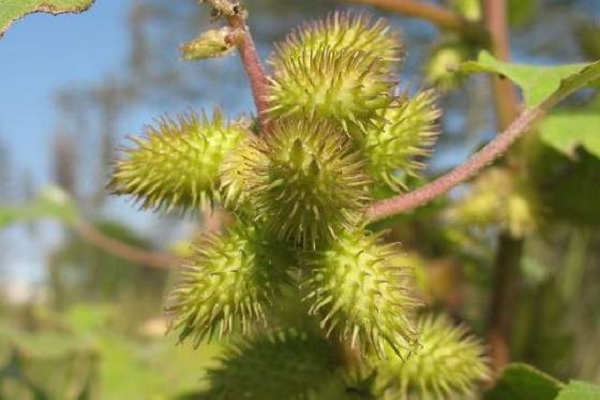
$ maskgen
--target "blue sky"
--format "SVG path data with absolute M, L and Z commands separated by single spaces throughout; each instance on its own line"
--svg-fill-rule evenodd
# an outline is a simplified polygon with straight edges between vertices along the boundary
M 123 39 L 127 37 L 125 30 L 129 2 L 120 0 L 100 0 L 88 12 L 78 15 L 67 14 L 58 16 L 43 14 L 34 14 L 16 22 L 0 41 L 0 140 L 7 146 L 15 175 L 27 170 L 32 176 L 34 186 L 39 188 L 52 182 L 49 172 L 51 166 L 49 147 L 56 124 L 54 97 L 58 89 L 79 84 L 84 85 L 95 82 L 101 77 L 118 68 L 125 58 L 128 44 Z M 40 247 L 52 246 L 59 238 L 54 234 L 59 231 L 52 224 L 44 223 L 41 229 L 42 239 L 33 243 L 25 236 L 23 227 L 14 227 L 3 233 L 2 239 L 5 245 L 3 259 L 6 263 L 5 272 L 20 279 L 38 281 L 43 277 L 42 265 L 44 254 Z
M 67 14 L 58 16 L 35 14 L 16 22 L 0 41 L 0 137 L 9 147 L 12 159 L 18 169 L 25 168 L 33 173 L 36 184 L 46 182 L 49 178 L 46 172 L 49 166 L 47 149 L 55 126 L 54 97 L 56 90 L 62 87 L 93 82 L 108 72 L 119 67 L 127 50 L 127 43 L 122 39 L 127 37 L 124 30 L 129 2 L 120 0 L 100 0 L 88 12 L 78 15 Z

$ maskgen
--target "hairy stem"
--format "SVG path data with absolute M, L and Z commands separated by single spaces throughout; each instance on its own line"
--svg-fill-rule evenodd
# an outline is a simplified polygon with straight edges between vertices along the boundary
M 534 123 L 542 117 L 552 104 L 548 101 L 541 106 L 526 111 L 507 128 L 504 132 L 500 134 L 491 142 L 461 165 L 445 175 L 420 188 L 406 194 L 376 202 L 369 207 L 366 212 L 369 221 L 379 220 L 423 205 L 447 192 L 456 186 L 464 182 L 506 152 L 517 139 L 531 128 Z
M 263 135 L 269 132 L 269 122 L 266 113 L 268 107 L 267 100 L 268 88 L 266 75 L 252 37 L 246 22 L 246 16 L 242 13 L 238 13 L 228 17 L 228 23 L 233 28 L 241 30 L 244 33 L 238 37 L 237 41 L 240 57 L 249 80 L 255 104 L 257 108 L 258 117 Z
M 457 31 L 465 36 L 477 38 L 482 31 L 482 27 L 478 24 L 470 21 L 464 18 L 460 15 L 444 7 L 415 0 L 348 0 L 350 2 L 374 6 L 389 11 L 400 13 L 407 16 L 418 18 L 429 21 L 441 28 Z

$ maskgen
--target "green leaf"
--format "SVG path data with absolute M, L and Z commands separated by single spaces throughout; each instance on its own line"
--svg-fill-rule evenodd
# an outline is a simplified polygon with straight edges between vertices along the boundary
M 523 364 L 510 364 L 504 371 L 498 380 L 494 388 L 487 392 L 484 398 L 486 400 L 554 400 L 564 385 L 559 381 L 529 365 Z
M 600 112 L 576 111 L 562 111 L 548 116 L 542 123 L 540 137 L 543 142 L 564 154 L 568 156 L 573 157 L 578 146 L 580 146 L 586 149 L 590 153 L 600 158 Z
M 570 381 L 568 385 L 561 391 L 559 395 L 555 400 L 596 400 L 600 399 L 600 386 L 593 385 L 585 382 L 577 381 Z
M 0 37 L 4 34 L 7 29 L 17 20 L 28 14 L 39 12 L 51 13 L 55 15 L 65 13 L 79 13 L 85 11 L 93 4 L 94 0 L 0 0 Z
M 554 66 L 540 66 L 508 63 L 499 61 L 486 51 L 482 51 L 479 56 L 477 61 L 470 61 L 461 65 L 460 70 L 465 73 L 477 73 L 484 72 L 498 74 L 511 80 L 522 89 L 525 103 L 529 107 L 537 106 L 561 87 L 561 83 L 564 83 L 567 78 L 571 78 L 582 73 L 588 68 L 595 66 L 596 72 L 600 64 L 600 62 L 588 64 L 573 64 Z M 596 74 L 592 81 L 600 79 L 600 74 Z M 561 89 L 568 90 L 567 86 Z M 584 86 L 589 85 L 588 81 Z

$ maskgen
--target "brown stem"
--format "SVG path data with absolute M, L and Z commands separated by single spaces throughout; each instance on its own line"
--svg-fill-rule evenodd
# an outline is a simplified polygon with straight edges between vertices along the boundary
M 77 220 L 72 226 L 73 230 L 82 238 L 92 244 L 114 255 L 127 260 L 144 266 L 161 269 L 170 269 L 175 265 L 176 258 L 163 253 L 154 252 L 140 249 L 122 242 L 106 235 L 97 229 L 92 225 L 82 220 Z
M 432 4 L 425 3 L 415 0 L 347 0 L 354 3 L 370 5 L 389 11 L 400 13 L 407 16 L 418 18 L 429 21 L 441 28 L 457 31 L 466 36 L 473 36 L 482 31 L 481 26 L 464 18 L 460 15 L 446 8 Z
M 509 61 L 509 41 L 506 16 L 506 7 L 505 0 L 486 0 L 485 5 L 485 20 L 486 26 L 490 34 L 491 46 L 491 51 L 495 58 L 501 61 Z M 503 130 L 516 118 L 518 101 L 517 96 L 512 83 L 508 80 L 494 75 L 491 79 L 493 80 L 494 100 L 495 104 L 498 129 Z
M 506 152 L 516 139 L 529 130 L 535 122 L 541 118 L 554 103 L 553 99 L 550 99 L 537 108 L 527 110 L 502 133 L 497 135 L 495 139 L 461 165 L 445 175 L 420 188 L 406 194 L 376 202 L 369 207 L 366 213 L 368 220 L 372 221 L 382 219 L 422 205 L 442 195 L 459 184 L 464 182 Z
M 489 314 L 488 338 L 492 362 L 494 369 L 497 374 L 510 362 L 510 339 L 512 335 L 512 321 L 515 316 L 519 291 L 520 267 L 523 252 L 524 239 L 514 237 L 506 231 L 499 234 L 496 256 L 493 268 L 493 287 L 491 297 L 491 306 Z M 492 54 L 500 61 L 509 61 L 510 51 L 506 0 L 485 0 L 484 5 L 486 27 L 490 33 Z M 500 131 L 508 126 L 517 117 L 517 96 L 513 85 L 508 80 L 493 76 L 492 83 L 496 113 L 497 126 Z M 522 162 L 518 155 L 511 157 L 512 165 L 518 169 Z
M 523 254 L 524 240 L 520 238 L 514 238 L 507 232 L 502 232 L 499 237 L 493 273 L 493 286 L 490 310 L 488 339 L 493 367 L 497 374 L 510 362 L 510 340 L 515 312 L 517 308 L 520 282 L 520 265 Z
M 246 18 L 244 13 L 239 13 L 228 17 L 228 22 L 231 27 L 244 33 L 237 38 L 237 42 L 240 56 L 246 73 L 250 82 L 252 92 L 255 104 L 257 108 L 258 117 L 263 133 L 268 133 L 269 129 L 269 121 L 267 117 L 268 102 L 267 98 L 268 92 L 268 83 L 266 75 L 252 37 L 246 22 Z

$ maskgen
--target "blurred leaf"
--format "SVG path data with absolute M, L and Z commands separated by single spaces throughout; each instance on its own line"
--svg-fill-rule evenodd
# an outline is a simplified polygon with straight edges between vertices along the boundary
M 588 383 L 579 381 L 570 381 L 568 385 L 562 390 L 556 400 L 596 400 L 600 399 L 600 386 L 592 385 Z
M 79 13 L 85 11 L 93 4 L 94 0 L 0 0 L 0 36 L 17 20 L 28 14 L 38 12 L 42 12 L 54 14 L 69 13 Z
M 460 70 L 465 73 L 479 73 L 483 72 L 499 74 L 513 81 L 522 89 L 526 106 L 531 107 L 537 106 L 552 95 L 557 102 L 574 91 L 587 86 L 592 82 L 600 81 L 600 62 L 588 64 L 573 64 L 554 66 L 540 66 L 508 63 L 499 61 L 487 52 L 482 50 L 477 61 L 470 61 L 461 65 Z
M 564 385 L 554 378 L 526 364 L 510 364 L 504 371 L 498 380 L 494 388 L 487 392 L 484 398 L 486 400 L 553 400 Z
M 600 158 L 600 112 L 572 111 L 562 111 L 550 115 L 542 122 L 540 138 L 547 144 L 564 154 L 571 157 L 575 156 L 576 147 L 583 147 L 590 153 Z
M 49 217 L 56 218 L 65 222 L 71 222 L 77 217 L 77 211 L 75 206 L 68 194 L 58 187 L 54 186 L 49 186 L 41 191 L 38 197 L 33 201 L 23 207 L 5 206 L 0 206 L 0 229 L 13 223 L 29 221 Z
M 593 60 L 600 59 L 600 23 L 596 23 L 592 21 L 581 21 L 577 26 L 577 35 L 579 42 L 579 44 L 583 52 L 588 58 Z

